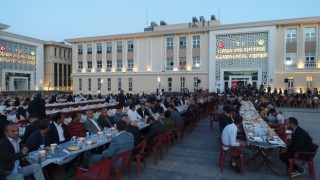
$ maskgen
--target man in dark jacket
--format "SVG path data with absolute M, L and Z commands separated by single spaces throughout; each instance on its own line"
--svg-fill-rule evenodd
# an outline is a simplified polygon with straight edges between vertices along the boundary
M 30 103 L 28 107 L 28 111 L 30 116 L 38 117 L 39 119 L 46 118 L 46 113 L 45 102 L 42 98 L 41 94 L 39 93 L 37 93 L 35 97 Z
M 59 113 L 54 114 L 53 118 L 53 122 L 50 124 L 50 128 L 48 132 L 47 131 L 47 135 L 48 141 L 46 138 L 46 146 L 50 146 L 51 143 L 61 144 L 68 141 L 70 139 L 67 127 L 63 122 L 64 122 L 65 117 L 62 113 L 58 112 Z
M 100 126 L 100 127 L 105 128 L 105 127 L 109 128 L 113 127 L 113 125 L 111 121 L 108 116 L 108 109 L 105 108 L 100 111 L 100 115 L 97 120 L 97 121 Z
M 125 96 L 123 92 L 123 91 L 122 89 L 118 95 L 118 100 L 119 104 L 117 104 L 121 107 L 125 106 L 126 97 Z
M 20 150 L 19 137 L 19 128 L 14 124 L 9 124 L 4 128 L 6 137 L 2 138 L 0 141 L 0 179 L 24 179 L 24 177 L 33 174 L 34 178 L 37 180 L 43 180 L 45 179 L 40 165 L 36 163 L 34 163 L 28 166 L 21 167 L 20 163 L 20 159 L 24 156 L 28 154 L 28 148 L 23 146 Z
M 147 117 L 145 116 L 150 116 L 150 114 L 148 110 L 147 108 L 146 110 L 146 106 L 144 102 L 143 105 L 142 103 L 139 109 L 137 109 L 137 113 L 142 117 L 140 118 L 144 118 L 143 119 Z
M 281 153 L 279 155 L 280 160 L 284 163 L 285 163 L 287 167 L 287 171 L 288 171 L 289 165 L 289 159 L 294 158 L 295 153 L 298 152 L 311 152 L 314 150 L 313 145 L 312 139 L 306 131 L 300 127 L 299 126 L 298 121 L 295 117 L 292 117 L 288 118 L 288 123 L 287 128 L 291 130 L 292 130 L 292 135 L 291 133 L 292 140 L 291 144 Z M 300 168 L 295 164 L 294 165 L 293 170 L 292 177 L 295 177 L 299 175 L 304 172 L 304 169 Z M 299 158 L 306 160 L 310 158 L 311 157 L 305 156 Z
M 30 152 L 37 150 L 41 146 L 39 145 L 44 145 L 46 144 L 47 134 L 48 131 L 50 126 L 50 121 L 46 119 L 41 119 L 43 120 L 39 120 L 39 129 L 33 132 L 29 137 L 26 143 L 26 145 L 28 148 Z M 48 148 L 49 147 L 45 148 L 48 149 Z
M 26 143 L 30 135 L 35 131 L 39 129 L 39 122 L 37 117 L 30 117 L 29 119 L 30 123 L 31 121 L 32 123 L 26 126 L 25 132 L 23 137 L 21 143 L 24 144 Z
M 5 137 L 4 131 L 4 127 L 8 124 L 9 124 L 9 121 L 7 121 L 7 115 L 6 117 L 4 112 L 6 107 L 4 106 L 0 106 L 0 138 L 1 140 L 4 136 Z
M 149 118 L 148 116 L 147 123 L 150 124 L 149 132 L 147 133 L 146 138 L 148 139 L 147 143 L 149 146 L 153 146 L 157 143 L 152 139 L 154 138 L 158 135 L 164 132 L 165 132 L 165 127 L 160 121 L 156 121 L 153 116 L 150 116 Z
M 221 114 L 219 118 L 219 123 L 220 131 L 222 132 L 224 128 L 228 125 L 233 123 L 232 115 L 233 111 L 233 109 L 231 105 L 226 105 L 224 108 L 224 113 Z

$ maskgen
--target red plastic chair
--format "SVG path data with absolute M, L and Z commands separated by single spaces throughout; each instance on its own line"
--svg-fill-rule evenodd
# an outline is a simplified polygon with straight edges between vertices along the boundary
M 132 150 L 128 150 L 130 151 L 126 151 L 121 153 L 116 156 L 115 161 L 122 159 L 121 164 L 121 166 L 113 169 L 115 173 L 116 179 L 117 180 L 121 180 L 121 175 L 122 169 L 127 168 L 129 177 L 130 180 L 131 178 L 131 172 L 130 168 L 131 166 L 131 162 Z
M 163 134 L 160 134 L 158 135 L 153 139 L 156 143 L 154 146 L 148 146 L 147 144 L 147 151 L 149 154 L 152 149 L 153 152 L 153 156 L 155 166 L 157 164 L 158 148 L 160 152 L 160 157 L 162 161 L 163 155 Z
M 294 163 L 295 161 L 299 161 L 303 163 L 304 164 L 308 164 L 309 172 L 309 173 L 313 180 L 315 180 L 316 179 L 314 166 L 314 162 L 313 160 L 317 153 L 318 149 L 319 146 L 316 144 L 314 144 L 313 148 L 314 148 L 313 152 L 296 152 L 295 155 L 293 159 L 289 159 L 289 165 L 290 163 L 288 175 L 288 180 L 292 180 L 291 179 Z M 310 156 L 310 160 L 303 160 L 301 157 L 305 156 L 304 155 Z
M 225 158 L 229 156 L 232 157 L 240 156 L 241 166 L 240 164 L 241 171 L 241 175 L 244 175 L 244 160 L 243 156 L 240 152 L 240 151 L 239 147 L 231 146 L 224 145 L 222 142 L 221 137 L 216 138 L 218 139 L 218 144 L 220 151 L 220 162 L 219 160 L 220 171 L 223 172 L 224 168 L 224 164 Z M 223 146 L 226 147 L 233 149 L 235 151 L 232 153 L 228 153 L 223 150 Z
M 172 139 L 173 141 L 172 137 L 173 135 L 172 130 L 169 129 L 167 130 L 163 133 L 163 143 L 167 144 L 166 145 L 166 151 L 168 154 L 168 152 L 172 145 Z
M 78 167 L 76 174 L 76 179 L 79 180 L 111 180 L 111 174 L 112 166 L 115 160 L 116 159 L 103 159 L 101 163 L 97 164 L 88 170 L 80 167 Z
M 177 131 L 177 139 L 180 144 L 183 140 L 184 132 L 184 127 L 185 119 L 183 119 L 185 118 L 181 119 L 178 130 Z
M 140 176 L 141 168 L 141 160 L 143 160 L 144 164 L 144 168 L 146 168 L 145 150 L 147 142 L 146 140 L 143 140 L 134 148 L 139 149 L 140 149 L 139 153 L 136 155 L 135 156 L 137 163 L 137 168 L 139 177 Z

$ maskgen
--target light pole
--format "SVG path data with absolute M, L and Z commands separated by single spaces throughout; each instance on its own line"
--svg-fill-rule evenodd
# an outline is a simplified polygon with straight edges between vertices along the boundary
M 42 79 L 40 79 L 39 84 L 40 84 L 41 92 L 42 98 L 43 96 L 43 89 L 42 82 L 43 84 Z
M 161 86 L 161 81 L 159 76 L 157 77 L 158 81 L 158 91 L 159 95 L 162 95 Z
M 100 84 L 99 87 L 100 85 L 99 89 L 99 93 L 101 93 L 101 88 L 103 83 L 103 79 L 100 80 Z

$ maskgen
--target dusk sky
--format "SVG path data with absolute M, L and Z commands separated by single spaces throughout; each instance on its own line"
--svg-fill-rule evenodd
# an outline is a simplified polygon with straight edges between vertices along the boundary
M 146 9 L 148 9 L 148 26 L 152 20 L 159 24 L 160 20 L 164 20 L 169 24 L 190 22 L 193 16 L 204 16 L 208 21 L 211 15 L 215 14 L 218 19 L 218 10 L 220 7 L 220 16 L 221 24 L 227 24 L 292 18 L 320 16 L 320 0 L 263 0 L 245 0 L 241 1 L 237 0 L 223 0 L 219 1 L 215 0 L 163 0 L 159 1 L 151 0 L 138 0 L 134 1 L 128 0 L 118 0 L 114 1 L 100 0 L 91 0 L 87 1 L 81 0 L 54 0 L 50 1 L 44 0 L 1 0 L 0 5 L 0 23 L 11 26 L 6 31 L 30 37 L 46 40 L 62 41 L 65 39 L 83 37 L 107 35 L 127 33 L 140 32 L 146 27 Z

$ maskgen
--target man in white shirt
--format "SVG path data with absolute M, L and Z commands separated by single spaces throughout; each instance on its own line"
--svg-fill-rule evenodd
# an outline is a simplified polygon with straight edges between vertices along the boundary
M 65 117 L 61 112 L 57 112 L 59 113 L 54 114 L 52 121 L 53 119 L 53 121 L 50 125 L 49 131 L 47 132 L 48 138 L 48 140 L 46 140 L 46 146 L 48 146 L 53 143 L 60 144 L 69 141 L 70 137 L 67 128 L 67 126 L 63 123 L 65 119 Z
M 136 112 L 135 105 L 134 106 L 133 104 L 129 106 L 129 109 L 127 113 L 128 117 L 130 121 L 137 121 L 142 119 L 140 115 Z
M 284 118 L 281 114 L 280 115 L 276 109 L 273 108 L 269 110 L 269 116 L 267 117 L 271 117 L 267 119 L 269 120 L 267 120 L 269 125 L 274 128 L 276 128 L 284 124 Z
M 236 116 L 233 123 L 230 124 L 225 127 L 222 132 L 222 141 L 223 145 L 229 146 L 242 147 L 246 147 L 246 143 L 242 141 L 239 141 L 235 138 L 237 138 L 237 133 L 238 129 L 241 125 L 243 120 L 241 116 Z M 237 165 L 241 163 L 237 160 L 239 160 L 239 157 L 235 157 L 230 161 L 231 165 L 236 171 L 240 173 L 241 172 L 239 166 Z M 227 147 L 223 146 L 223 150 L 229 153 L 233 153 L 234 149 Z M 240 148 L 240 153 L 243 154 L 249 154 L 246 149 L 242 148 Z
M 85 128 L 88 132 L 95 133 L 99 132 L 97 131 L 101 131 L 103 130 L 102 128 L 94 118 L 94 115 L 92 110 L 87 110 L 86 115 L 87 115 L 87 119 L 85 120 L 83 124 Z

